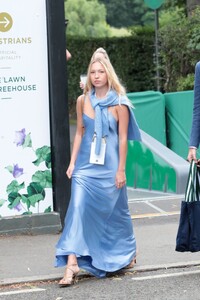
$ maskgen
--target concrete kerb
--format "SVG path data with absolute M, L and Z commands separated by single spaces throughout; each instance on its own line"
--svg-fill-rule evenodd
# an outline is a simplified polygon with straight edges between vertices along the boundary
M 60 217 L 59 213 L 55 212 L 50 212 L 52 213 L 43 213 L 28 215 L 23 215 L 12 217 L 10 217 L 0 218 L 0 235 L 12 236 L 13 235 L 24 235 L 22 234 L 29 235 L 52 234 L 56 234 L 60 232 L 62 228 L 61 223 Z
M 125 275 L 127 272 L 130 273 L 142 273 L 154 271 L 173 269 L 187 268 L 190 267 L 200 266 L 200 261 L 191 261 L 187 262 L 183 262 L 171 263 L 154 265 L 136 266 L 133 268 L 127 269 L 123 269 L 118 272 L 114 273 L 111 273 L 110 276 L 114 275 L 121 274 Z M 17 284 L 21 284 L 38 282 L 55 281 L 59 280 L 63 277 L 63 273 L 61 274 L 53 274 L 38 276 L 34 276 L 18 278 L 8 278 L 0 281 L 0 288 L 4 286 L 7 286 Z M 91 275 L 81 270 L 78 276 L 79 280 L 85 277 L 89 278 Z

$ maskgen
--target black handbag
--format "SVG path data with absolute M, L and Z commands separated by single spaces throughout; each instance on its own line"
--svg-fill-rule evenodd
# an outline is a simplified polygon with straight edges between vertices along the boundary
M 178 230 L 176 240 L 176 246 L 175 250 L 181 252 L 189 251 L 194 252 L 200 251 L 200 169 L 193 160 L 190 165 L 188 177 L 185 194 L 185 198 L 181 205 L 180 218 Z

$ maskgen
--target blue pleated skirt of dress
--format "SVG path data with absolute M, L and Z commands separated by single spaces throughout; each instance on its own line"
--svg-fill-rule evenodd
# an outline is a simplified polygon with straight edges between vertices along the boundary
M 83 113 L 83 118 L 85 131 L 80 148 L 72 178 L 71 197 L 67 213 L 65 219 L 65 225 L 60 238 L 56 246 L 56 254 L 55 267 L 61 267 L 67 265 L 68 254 L 75 254 L 77 258 L 79 267 L 99 278 L 105 277 L 107 273 L 117 271 L 128 265 L 136 255 L 136 242 L 133 231 L 133 227 L 129 210 L 127 192 L 126 186 L 118 190 L 115 185 L 115 179 L 119 158 L 119 147 L 117 123 L 112 114 L 109 112 L 109 136 L 107 137 L 105 165 L 89 164 L 90 149 L 94 131 L 94 120 Z

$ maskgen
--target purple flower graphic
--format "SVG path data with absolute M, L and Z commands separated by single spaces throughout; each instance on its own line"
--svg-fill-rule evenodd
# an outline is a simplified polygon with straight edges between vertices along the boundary
M 17 163 L 16 165 L 14 165 L 13 169 L 12 174 L 14 178 L 17 178 L 23 174 L 23 168 L 19 168 Z
M 20 146 L 23 145 L 24 142 L 26 137 L 25 128 L 23 128 L 23 129 L 19 131 L 15 131 L 15 138 L 14 143 L 16 143 L 16 146 Z
M 0 199 L 0 207 L 7 201 L 8 203 L 8 208 L 16 211 L 20 214 L 25 210 L 24 214 L 32 214 L 31 207 L 38 206 L 38 214 L 40 211 L 40 201 L 45 200 L 46 193 L 45 188 L 52 188 L 51 175 L 51 153 L 50 146 L 45 145 L 35 150 L 32 146 L 31 132 L 27 133 L 27 128 L 21 128 L 23 129 L 14 131 L 15 136 L 13 142 L 20 152 L 24 149 L 29 147 L 27 154 L 32 150 L 37 158 L 32 162 L 37 169 L 42 162 L 48 168 L 45 170 L 36 169 L 33 175 L 30 183 L 22 182 L 18 182 L 21 181 L 20 175 L 25 181 L 27 176 L 22 176 L 23 174 L 25 175 L 24 170 L 23 163 L 18 160 L 15 161 L 11 164 L 6 166 L 5 169 L 10 173 L 12 178 L 11 182 L 7 186 L 6 190 L 7 196 L 7 200 L 6 200 Z M 44 213 L 47 213 L 51 211 L 51 205 L 45 209 Z M 25 189 L 26 187 L 26 191 L 20 191 Z M 18 166 L 19 163 L 22 167 Z M 24 202 L 26 206 L 23 205 Z
M 19 212 L 22 210 L 22 206 L 21 203 L 19 203 L 13 208 Z

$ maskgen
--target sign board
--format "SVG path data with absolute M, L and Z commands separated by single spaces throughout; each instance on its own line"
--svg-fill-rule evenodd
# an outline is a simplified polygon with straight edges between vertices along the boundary
M 52 211 L 53 201 L 52 193 L 50 139 L 49 110 L 48 56 L 47 51 L 46 5 L 46 0 L 16 0 L 1 0 L 0 15 L 0 147 L 1 151 L 0 160 L 0 172 L 1 176 L 0 185 L 0 217 L 45 212 Z
M 157 9 L 163 4 L 165 0 L 144 0 L 145 4 L 150 8 L 156 10 Z

